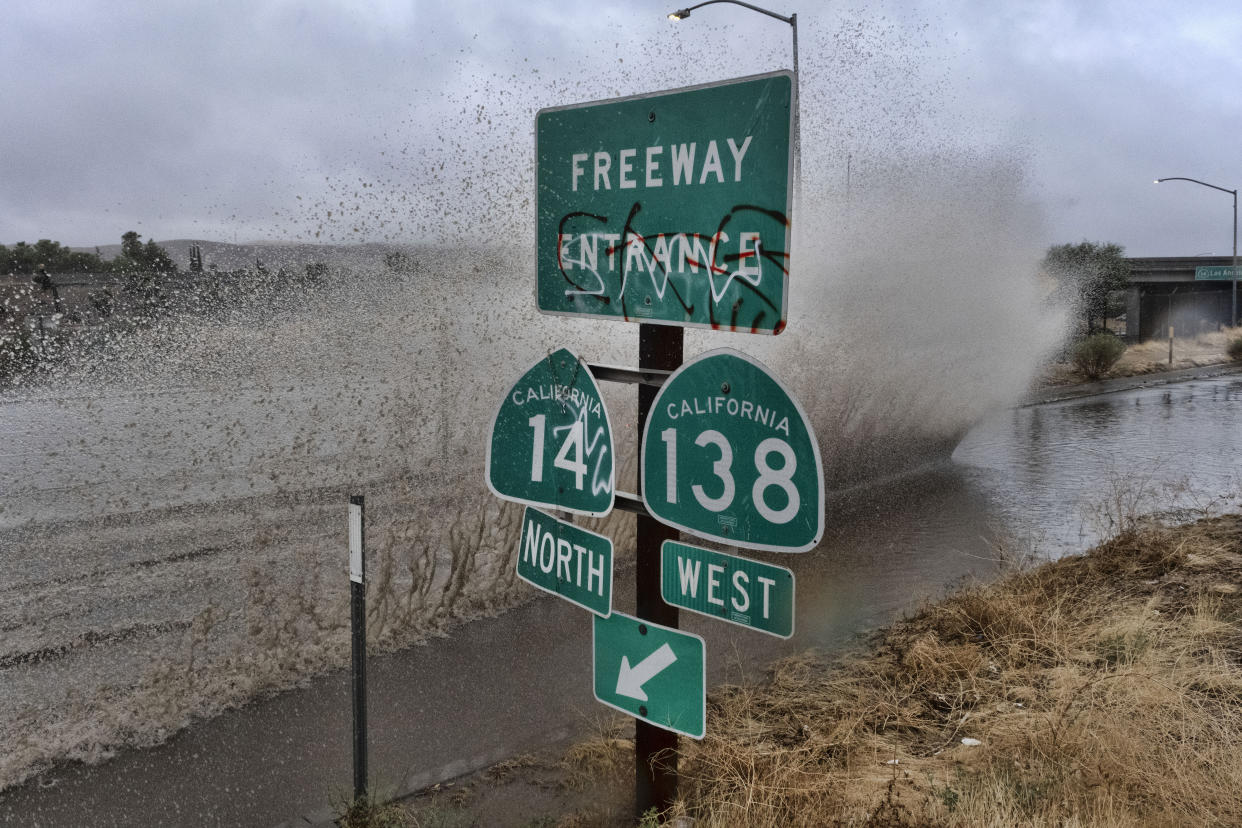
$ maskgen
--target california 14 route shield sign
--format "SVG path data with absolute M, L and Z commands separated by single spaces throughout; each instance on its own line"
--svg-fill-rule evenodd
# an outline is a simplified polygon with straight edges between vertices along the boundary
M 545 313 L 774 334 L 785 328 L 790 239 L 793 101 L 793 74 L 783 71 L 713 84 L 606 101 L 543 109 L 536 114 L 537 308 Z
M 612 430 L 599 390 L 585 363 L 569 350 L 562 348 L 539 360 L 507 393 L 493 421 L 486 458 L 486 480 L 491 491 L 499 497 L 532 506 L 542 506 L 590 516 L 606 516 L 613 508 L 615 475 Z
M 723 349 L 707 352 L 683 364 L 662 386 L 648 415 L 642 440 L 642 495 L 648 510 L 657 520 L 681 530 L 736 546 L 770 551 L 801 552 L 814 548 L 822 536 L 824 521 L 824 491 L 822 466 L 816 439 L 801 406 L 765 366 L 741 352 Z

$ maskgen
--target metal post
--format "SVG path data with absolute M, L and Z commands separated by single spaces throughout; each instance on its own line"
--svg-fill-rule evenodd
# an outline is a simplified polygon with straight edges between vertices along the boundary
M 677 794 L 677 734 L 635 719 L 635 815 L 638 820 L 653 806 L 662 813 L 672 806 Z M 662 602 L 660 586 L 660 554 L 663 540 L 679 538 L 679 533 L 641 512 L 637 517 L 636 581 L 636 617 L 672 628 L 678 628 L 678 609 Z M 640 323 L 639 370 L 675 371 L 681 364 L 683 359 L 684 330 L 678 327 Z M 650 409 L 659 390 L 656 386 L 640 383 L 637 433 L 642 435 Z M 641 496 L 641 478 L 638 483 Z
M 801 210 L 802 183 L 801 179 L 802 157 L 800 102 L 800 80 L 798 56 L 798 44 L 797 13 L 789 16 L 789 23 L 792 29 L 792 57 L 794 81 L 794 176 L 794 197 L 793 204 L 795 211 Z
M 785 16 L 741 0 L 706 0 L 699 3 L 669 14 L 669 19 L 680 20 L 687 18 L 692 11 L 705 6 L 726 3 L 743 7 L 789 24 L 792 29 L 792 57 L 794 81 L 794 156 L 795 174 L 794 187 L 795 195 L 794 200 L 796 210 L 801 208 L 801 154 L 800 121 L 799 71 L 798 50 L 797 13 Z
M 1231 316 L 1230 321 L 1232 327 L 1238 325 L 1237 304 L 1238 262 L 1237 253 L 1237 189 L 1230 189 L 1187 177 L 1167 177 L 1154 180 L 1157 184 L 1166 181 L 1178 180 L 1191 182 L 1233 195 L 1233 266 Z
M 1238 266 L 1237 243 L 1238 224 L 1237 211 L 1237 190 L 1232 190 L 1233 198 L 1233 217 L 1234 221 L 1233 232 L 1233 269 L 1232 292 L 1231 327 L 1236 327 L 1238 323 L 1237 296 L 1238 278 Z
M 363 532 L 365 505 L 364 495 L 352 495 L 349 501 L 349 530 L 351 605 L 351 647 L 353 714 L 353 749 L 354 795 L 355 800 L 366 797 L 367 787 L 366 663 L 366 643 L 365 564 Z

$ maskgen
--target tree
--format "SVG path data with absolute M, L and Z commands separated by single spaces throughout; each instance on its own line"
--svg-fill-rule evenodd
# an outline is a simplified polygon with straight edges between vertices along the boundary
M 36 274 L 40 268 L 49 273 L 100 273 L 109 269 L 97 253 L 76 252 L 58 242 L 47 239 L 40 239 L 34 246 L 19 241 L 12 249 L 0 244 L 0 274 L 18 273 L 23 274 Z
M 165 249 L 152 240 L 143 243 L 139 234 L 134 231 L 128 231 L 122 235 L 120 254 L 114 262 L 114 266 L 118 271 L 126 273 L 139 272 L 150 272 L 161 276 L 177 274 L 177 267 Z
M 149 239 L 144 246 L 142 256 L 146 268 L 162 275 L 175 275 L 178 268 L 165 249 Z
M 123 233 L 121 241 L 121 256 L 135 263 L 142 261 L 143 248 L 140 239 L 140 234 L 133 230 Z
M 1124 257 L 1124 248 L 1114 243 L 1100 243 L 1084 241 L 1078 244 L 1056 245 L 1048 249 L 1042 264 L 1043 271 L 1056 281 L 1058 296 L 1074 305 L 1076 311 L 1085 317 L 1087 336 L 1094 333 L 1097 318 L 1103 324 L 1110 314 L 1110 295 L 1129 286 L 1129 267 Z
M 33 248 L 24 241 L 19 241 L 8 251 L 9 265 L 9 272 L 28 275 L 33 273 L 36 262 Z
M 138 232 L 128 231 L 122 235 L 121 253 L 112 263 L 114 270 L 125 277 L 125 290 L 140 295 L 144 309 L 150 310 L 162 302 L 163 295 L 162 277 L 177 274 L 177 267 L 164 249 L 152 240 L 142 243 Z
M 57 271 L 61 270 L 62 260 L 71 252 L 66 248 L 62 247 L 60 243 L 47 239 L 40 239 L 35 244 L 33 250 L 37 266 L 41 265 L 46 269 Z

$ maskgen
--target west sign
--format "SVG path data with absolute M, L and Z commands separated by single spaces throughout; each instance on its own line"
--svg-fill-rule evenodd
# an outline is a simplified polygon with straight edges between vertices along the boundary
M 758 561 L 667 540 L 661 546 L 661 597 L 668 604 L 786 639 L 792 636 L 794 629 L 794 575 L 789 569 Z
M 537 308 L 547 314 L 597 317 L 768 334 L 778 333 L 785 327 L 789 269 L 793 112 L 793 76 L 784 71 L 706 85 L 619 99 L 539 110 L 536 116 Z

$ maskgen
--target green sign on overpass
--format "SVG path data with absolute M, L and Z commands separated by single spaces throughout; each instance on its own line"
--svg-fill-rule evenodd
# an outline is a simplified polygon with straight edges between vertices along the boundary
M 1197 266 L 1195 269 L 1195 280 L 1232 280 L 1236 278 L 1242 278 L 1242 267 L 1238 268 L 1230 266 Z

